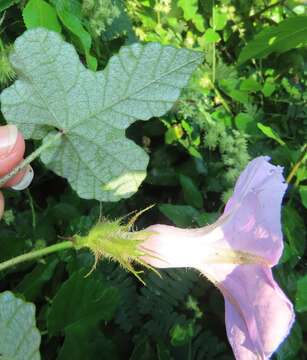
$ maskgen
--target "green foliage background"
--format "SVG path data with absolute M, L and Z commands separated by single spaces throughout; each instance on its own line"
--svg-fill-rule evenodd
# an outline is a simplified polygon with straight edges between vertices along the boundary
M 112 55 L 117 53 L 122 45 L 150 41 L 204 51 L 205 59 L 173 108 L 166 116 L 132 124 L 125 133 L 150 155 L 147 177 L 138 192 L 129 199 L 111 203 L 80 199 L 65 180 L 48 171 L 40 161 L 34 162 L 35 178 L 29 190 L 22 193 L 5 190 L 6 211 L 0 227 L 0 257 L 2 261 L 36 248 L 55 243 L 59 236 L 71 236 L 76 233 L 85 234 L 101 215 L 111 218 L 116 218 L 155 203 L 156 207 L 143 215 L 136 225 L 139 229 L 157 222 L 189 227 L 205 225 L 215 220 L 229 197 L 235 181 L 249 160 L 259 155 L 270 155 L 273 163 L 284 166 L 284 172 L 291 180 L 284 202 L 283 221 L 285 248 L 281 263 L 274 269 L 275 276 L 296 307 L 297 319 L 291 334 L 274 356 L 278 360 L 305 359 L 307 350 L 307 314 L 306 235 L 307 179 L 306 154 L 307 126 L 307 49 L 307 13 L 304 1 L 236 0 L 207 1 L 187 0 L 79 0 L 32 0 L 26 1 L 0 0 L 0 81 L 2 89 L 10 85 L 16 76 L 8 59 L 14 40 L 28 28 L 41 26 L 58 32 L 76 48 L 84 64 L 92 70 L 103 69 Z M 152 273 L 144 273 L 145 287 L 115 264 L 103 262 L 89 278 L 84 279 L 94 262 L 90 254 L 68 252 L 23 265 L 0 274 L 0 291 L 11 290 L 19 298 L 36 305 L 36 324 L 42 335 L 40 350 L 42 359 L 157 359 L 222 360 L 234 359 L 225 334 L 223 300 L 218 291 L 194 271 L 179 269 L 162 271 L 162 280 Z M 39 145 L 34 141 L 27 143 L 29 153 Z M 2 293 L 15 302 L 10 293 Z

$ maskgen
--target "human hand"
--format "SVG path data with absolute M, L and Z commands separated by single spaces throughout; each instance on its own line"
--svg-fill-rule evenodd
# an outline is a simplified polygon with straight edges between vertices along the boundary
M 22 134 L 20 133 L 15 125 L 8 125 L 4 126 L 0 126 L 0 178 L 4 176 L 14 169 L 18 164 L 22 161 L 25 150 L 25 143 Z M 33 177 L 33 171 L 30 165 L 21 171 L 4 185 L 4 187 L 10 187 L 16 190 L 22 190 L 26 188 L 31 182 Z M 0 191 L 0 220 L 4 211 L 4 198 L 2 193 Z

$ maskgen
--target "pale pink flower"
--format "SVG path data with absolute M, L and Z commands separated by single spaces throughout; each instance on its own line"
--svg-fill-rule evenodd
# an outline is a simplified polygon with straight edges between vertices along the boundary
M 228 338 L 237 360 L 267 360 L 288 334 L 294 321 L 294 313 L 292 304 L 274 280 L 271 269 L 278 262 L 283 250 L 283 245 L 280 216 L 281 212 L 281 202 L 287 186 L 284 180 L 281 167 L 270 164 L 268 157 L 258 157 L 249 163 L 240 176 L 235 186 L 233 195 L 226 205 L 223 215 L 214 224 L 197 229 L 182 229 L 165 225 L 154 225 L 144 230 L 151 235 L 142 247 L 154 255 L 154 257 L 147 256 L 142 259 L 147 263 L 158 268 L 181 267 L 192 267 L 197 269 L 218 287 L 224 296 L 225 300 L 225 319 Z

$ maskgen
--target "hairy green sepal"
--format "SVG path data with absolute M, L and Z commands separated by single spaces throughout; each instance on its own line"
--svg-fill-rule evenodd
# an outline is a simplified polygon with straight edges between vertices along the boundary
M 127 224 L 123 224 L 122 219 L 110 220 L 105 219 L 98 222 L 90 231 L 87 236 L 83 236 L 75 235 L 73 239 L 76 249 L 87 248 L 92 252 L 95 258 L 94 264 L 90 273 L 94 270 L 99 261 L 103 259 L 108 259 L 117 262 L 126 270 L 132 273 L 143 283 L 144 283 L 140 276 L 143 271 L 138 271 L 134 268 L 134 264 L 139 264 L 159 274 L 156 270 L 146 263 L 143 259 L 144 256 L 153 256 L 142 249 L 142 245 L 152 234 L 149 232 L 142 232 L 132 231 L 134 221 L 141 212 L 140 212 Z

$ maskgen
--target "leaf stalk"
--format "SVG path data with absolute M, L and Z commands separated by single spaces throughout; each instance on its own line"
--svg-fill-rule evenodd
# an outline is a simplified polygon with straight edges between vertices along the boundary
M 35 159 L 45 150 L 53 144 L 58 140 L 60 139 L 63 134 L 62 132 L 57 132 L 54 136 L 50 137 L 47 141 L 43 142 L 41 146 L 39 147 L 33 152 L 25 159 L 10 172 L 6 175 L 4 177 L 0 178 L 0 188 L 4 185 L 12 178 L 16 175 L 27 166 Z

